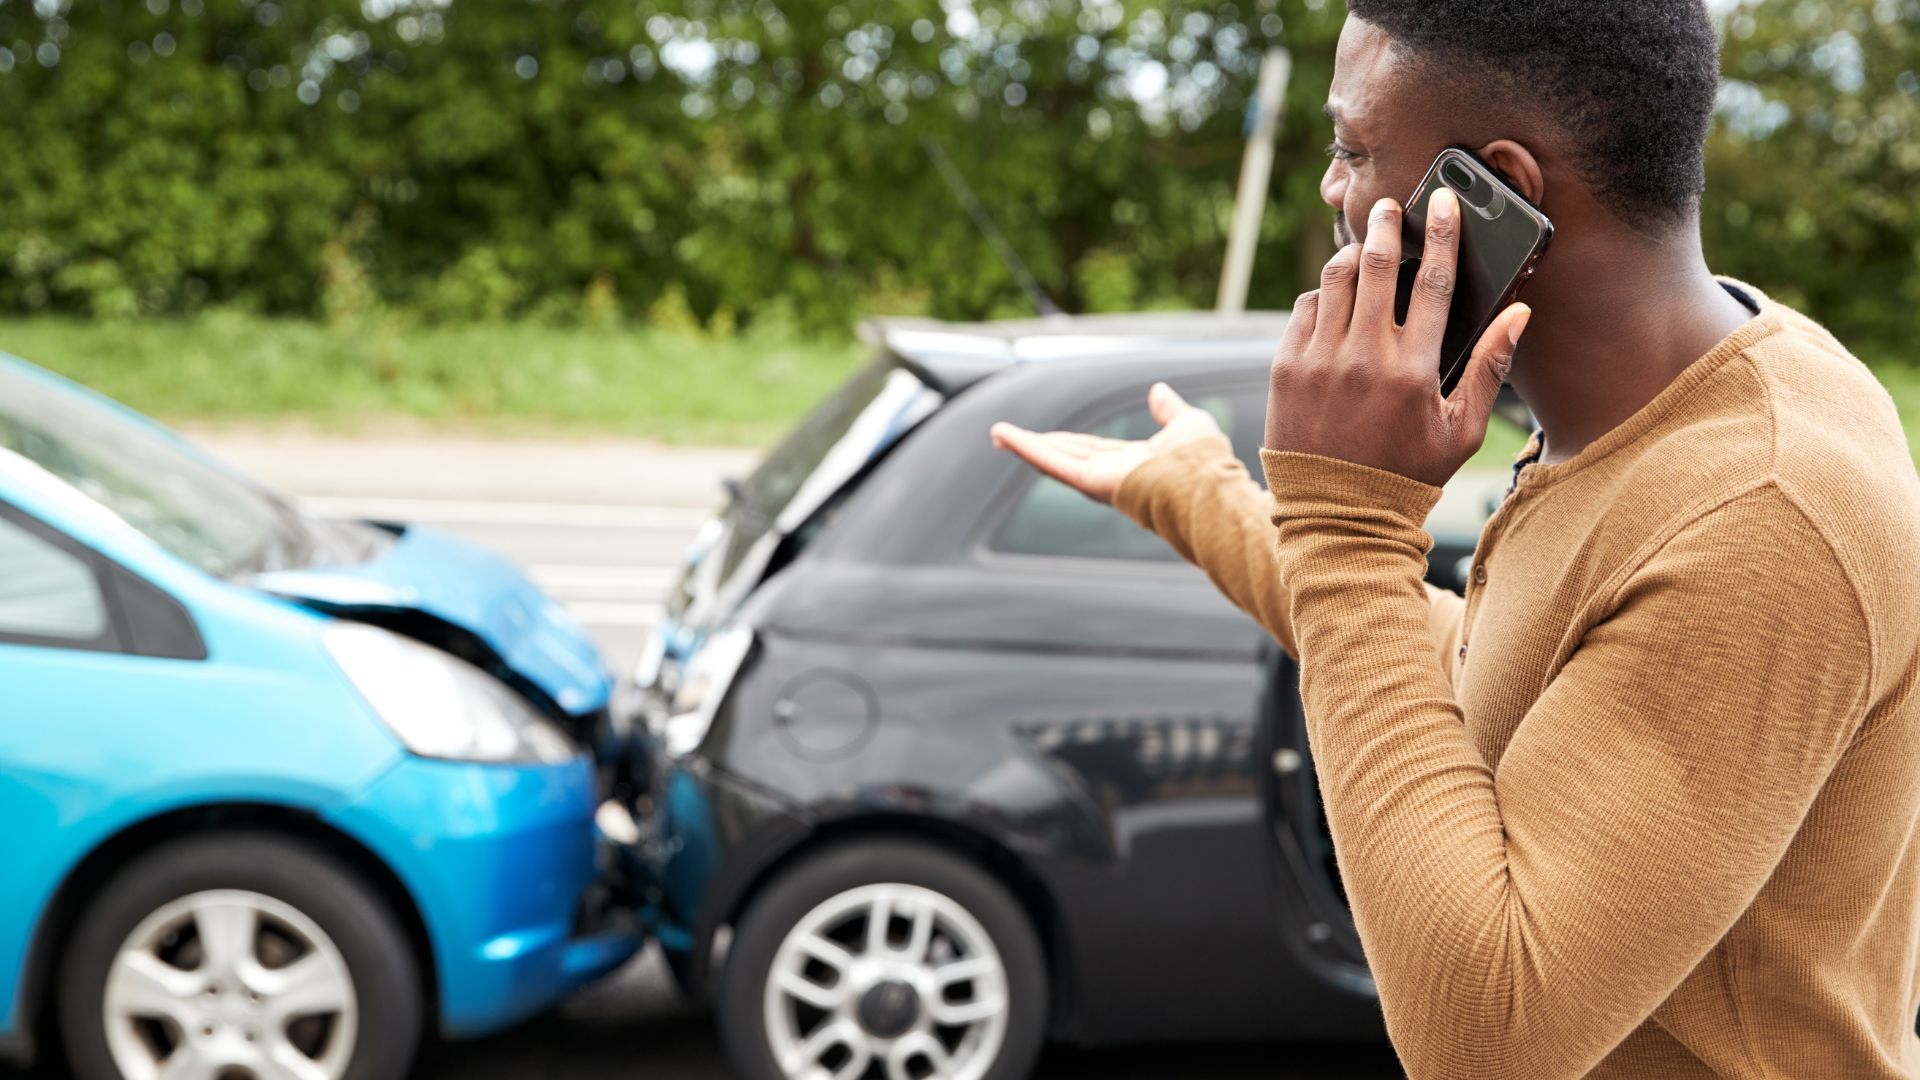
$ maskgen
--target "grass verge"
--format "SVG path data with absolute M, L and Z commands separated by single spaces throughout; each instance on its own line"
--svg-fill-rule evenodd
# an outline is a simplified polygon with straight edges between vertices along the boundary
M 396 422 L 505 433 L 639 437 L 670 443 L 766 445 L 851 372 L 864 354 L 853 342 L 771 340 L 753 336 L 723 339 L 648 329 L 562 328 L 530 324 L 350 328 L 216 312 L 198 318 L 112 323 L 48 317 L 0 320 L 0 349 L 62 373 L 128 405 L 171 422 L 295 422 L 326 430 L 351 430 Z
M 864 359 L 864 348 L 847 340 L 804 340 L 747 335 L 727 339 L 659 329 L 558 327 L 529 323 L 429 327 L 381 323 L 359 329 L 217 311 L 197 318 L 107 322 L 51 317 L 0 320 L 0 349 L 40 364 L 168 422 L 305 424 L 321 430 L 349 431 L 398 424 L 509 434 L 635 437 L 680 444 L 767 445 L 844 379 Z M 1911 444 L 1920 433 L 1920 367 L 1882 366 L 1876 371 L 1897 405 Z M 1525 444 L 1525 434 L 1496 423 L 1474 465 L 1507 465 Z

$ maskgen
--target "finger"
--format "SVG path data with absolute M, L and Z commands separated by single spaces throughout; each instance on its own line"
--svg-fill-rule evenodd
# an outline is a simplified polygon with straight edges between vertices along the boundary
M 1526 304 L 1513 304 L 1501 314 L 1482 337 L 1468 362 L 1468 368 L 1449 401 L 1458 411 L 1462 431 L 1476 442 L 1484 439 L 1487 423 L 1512 363 L 1517 344 L 1531 318 L 1532 311 Z
M 1384 336 L 1394 328 L 1394 312 L 1402 250 L 1400 205 L 1392 199 L 1383 199 L 1376 204 L 1369 219 L 1368 234 L 1361 254 L 1360 273 L 1352 325 L 1354 332 Z
M 1330 342 L 1344 337 L 1349 328 L 1353 312 L 1362 248 L 1358 245 L 1350 245 L 1335 256 L 1323 269 L 1317 316 L 1312 338 L 1316 342 Z
M 1062 452 L 1046 437 L 1024 430 L 1012 424 L 996 424 L 991 432 L 995 447 L 1014 453 L 1042 474 L 1084 491 L 1084 477 L 1080 459 Z
M 1164 382 L 1158 382 L 1150 389 L 1148 403 L 1150 413 L 1155 421 L 1163 427 L 1170 423 L 1191 406 L 1187 403 L 1185 399 Z
M 1060 433 L 1043 434 L 1030 431 L 1012 424 L 1002 422 L 994 425 L 989 433 L 995 448 L 1011 451 L 1024 458 L 1051 456 L 1059 451 Z
M 1321 294 L 1316 290 L 1301 295 L 1295 302 L 1280 345 L 1278 359 L 1289 359 L 1298 355 L 1306 349 L 1312 338 L 1320 315 Z
M 1010 448 L 1002 445 L 1009 431 L 1013 433 L 1011 438 L 1027 437 L 1043 450 L 1060 453 L 1080 459 L 1117 449 L 1125 445 L 1123 440 L 1083 433 L 1055 431 L 1043 434 L 1028 432 L 1009 424 L 995 425 L 993 433 L 995 445 L 1003 449 Z
M 1443 341 L 1456 285 L 1460 230 L 1459 199 L 1452 190 L 1444 187 L 1435 192 L 1429 204 L 1422 262 L 1411 300 L 1405 330 L 1409 342 L 1422 356 L 1437 352 Z
M 1308 352 L 1320 317 L 1321 295 L 1317 290 L 1300 295 L 1296 300 L 1280 344 L 1270 367 L 1270 397 L 1287 383 L 1289 374 Z

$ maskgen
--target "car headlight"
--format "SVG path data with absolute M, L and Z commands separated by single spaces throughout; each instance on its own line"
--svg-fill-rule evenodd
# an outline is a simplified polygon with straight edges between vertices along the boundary
M 732 682 L 752 648 L 754 637 L 751 626 L 735 625 L 716 630 L 697 649 L 680 672 L 671 703 L 659 734 L 661 744 L 670 756 L 679 757 L 694 751 L 705 737 Z
M 470 664 L 406 637 L 364 624 L 334 623 L 323 636 L 329 653 L 370 707 L 411 752 L 419 756 L 468 762 L 562 764 L 581 753 L 567 737 L 506 685 Z

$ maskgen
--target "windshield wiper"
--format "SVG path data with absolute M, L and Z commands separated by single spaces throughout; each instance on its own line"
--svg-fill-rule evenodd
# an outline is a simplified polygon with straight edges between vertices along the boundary
M 737 477 L 728 476 L 721 479 L 721 485 L 729 500 L 728 510 L 736 514 L 737 518 L 757 527 L 764 527 L 771 523 L 771 516 L 760 505 L 751 488 Z

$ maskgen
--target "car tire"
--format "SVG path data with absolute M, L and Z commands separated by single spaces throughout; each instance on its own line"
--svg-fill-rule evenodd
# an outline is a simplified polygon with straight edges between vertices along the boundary
M 873 841 L 833 847 L 788 868 L 756 894 L 735 926 L 717 1001 L 721 1036 L 736 1072 L 749 1080 L 792 1080 L 812 1064 L 852 1078 L 866 1071 L 848 1068 L 864 1053 L 882 1076 L 887 1054 L 902 1054 L 902 1073 L 955 1080 L 1018 1080 L 1029 1074 L 1044 1042 L 1049 1004 L 1049 976 L 1042 946 L 1027 913 L 1000 882 L 972 862 L 933 846 L 900 841 Z M 881 947 L 874 947 L 880 910 L 887 912 Z M 937 1039 L 944 1063 L 935 1056 L 926 1039 Z
M 209 1075 L 255 1075 L 245 1063 L 264 1053 L 301 1053 L 339 1080 L 398 1080 L 408 1074 L 423 1028 L 423 997 L 415 953 L 388 905 L 360 876 L 321 850 L 291 838 L 260 833 L 226 833 L 176 841 L 134 860 L 98 889 L 69 940 L 58 982 L 59 1022 L 69 1066 L 80 1080 L 124 1080 L 119 1060 L 167 1062 L 180 1052 L 203 1056 Z

